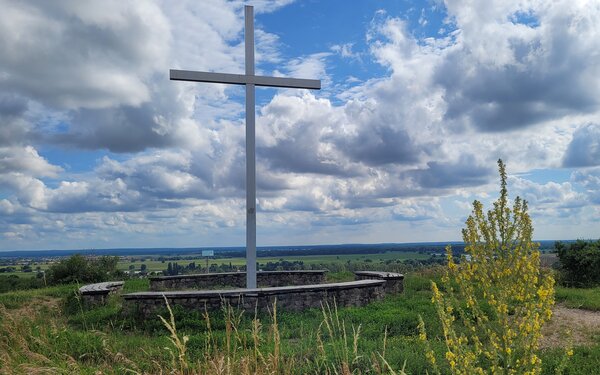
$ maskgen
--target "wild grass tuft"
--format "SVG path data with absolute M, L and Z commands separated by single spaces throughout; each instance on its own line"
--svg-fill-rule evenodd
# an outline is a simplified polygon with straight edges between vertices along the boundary
M 177 331 L 173 313 L 166 297 L 163 295 L 167 309 L 169 313 L 169 321 L 159 315 L 159 318 L 170 334 L 169 340 L 173 345 L 177 353 L 177 361 L 174 355 L 170 348 L 165 348 L 170 352 L 172 359 L 172 364 L 173 368 L 177 368 L 183 374 L 188 367 L 188 363 L 186 357 L 186 345 L 189 340 L 188 336 L 184 335 L 180 337 Z

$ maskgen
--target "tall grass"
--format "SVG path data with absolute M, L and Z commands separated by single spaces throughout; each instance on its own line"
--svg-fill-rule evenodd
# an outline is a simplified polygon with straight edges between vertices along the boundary
M 204 315 L 207 332 L 204 357 L 194 359 L 187 355 L 189 337 L 178 332 L 173 311 L 165 297 L 168 317 L 158 316 L 170 334 L 170 347 L 165 348 L 171 356 L 171 374 L 210 374 L 227 375 L 240 374 L 244 375 L 255 374 L 292 374 L 310 372 L 318 374 L 405 374 L 402 368 L 396 373 L 385 359 L 385 351 L 387 335 L 383 337 L 382 351 L 366 356 L 359 352 L 360 332 L 361 326 L 352 327 L 352 333 L 346 328 L 346 324 L 340 317 L 336 305 L 322 304 L 322 320 L 317 332 L 316 346 L 319 356 L 310 360 L 284 355 L 277 316 L 277 305 L 275 301 L 270 312 L 270 323 L 266 332 L 256 313 L 249 331 L 240 329 L 243 312 L 225 304 L 222 309 L 225 320 L 225 336 L 220 338 L 213 334 L 210 316 L 206 311 Z
M 68 330 L 56 316 L 59 311 L 37 311 L 30 309 L 21 309 L 17 314 L 11 313 L 0 303 L 0 373 L 7 374 L 17 373 L 30 374 L 46 373 L 67 374 L 92 374 L 99 368 L 106 368 L 115 373 L 129 369 L 135 369 L 137 365 L 119 352 L 114 350 L 102 332 L 96 331 L 85 332 Z
M 416 374 L 433 373 L 426 360 L 424 348 L 418 339 L 418 315 L 427 322 L 432 349 L 440 356 L 445 352 L 442 329 L 432 304 L 429 280 L 440 278 L 437 271 L 423 271 L 406 277 L 404 293 L 361 307 L 339 309 L 333 304 L 299 313 L 283 311 L 275 304 L 269 313 L 246 313 L 226 305 L 220 312 L 199 311 L 195 313 L 185 312 L 177 306 L 166 306 L 162 317 L 174 329 L 171 330 L 158 318 L 132 324 L 121 314 L 118 300 L 111 301 L 108 306 L 81 311 L 72 295 L 76 287 L 48 288 L 0 295 L 0 374 L 54 373 L 59 374 L 255 374 L 381 374 L 405 373 Z M 566 371 L 570 374 L 593 374 L 600 365 L 600 340 L 587 347 L 576 348 Z M 550 350 L 541 353 L 544 363 L 543 374 L 552 374 L 560 364 L 560 353 Z M 138 290 L 145 287 L 143 281 L 125 287 Z M 442 374 L 449 370 L 441 366 Z M 71 303 L 61 302 L 68 297 Z

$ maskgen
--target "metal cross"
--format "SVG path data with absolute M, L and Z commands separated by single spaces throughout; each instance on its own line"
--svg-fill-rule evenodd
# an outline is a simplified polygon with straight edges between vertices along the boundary
M 255 156 L 255 86 L 263 86 L 288 88 L 321 89 L 321 80 L 315 80 L 275 77 L 255 76 L 254 47 L 254 19 L 252 6 L 245 6 L 245 75 L 181 70 L 170 70 L 170 80 L 234 84 L 246 86 L 246 203 L 247 207 L 246 214 L 246 238 L 247 288 L 256 288 L 256 179 Z

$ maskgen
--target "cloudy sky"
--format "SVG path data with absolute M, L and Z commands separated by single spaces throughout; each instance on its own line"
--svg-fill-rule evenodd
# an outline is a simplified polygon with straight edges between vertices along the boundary
M 600 50 L 600 1 L 450 0 L 374 1 L 259 0 L 246 2 L 255 6 L 257 74 L 322 79 L 322 91 L 257 89 L 258 245 L 443 241 L 457 240 L 475 198 L 489 205 L 499 191 L 496 160 L 501 157 L 508 165 L 510 194 L 529 200 L 537 239 L 599 238 L 600 234 Z M 169 81 L 169 68 L 243 73 L 243 1 L 80 1 L 0 1 L 0 250 L 128 247 L 241 246 L 245 240 L 244 88 Z

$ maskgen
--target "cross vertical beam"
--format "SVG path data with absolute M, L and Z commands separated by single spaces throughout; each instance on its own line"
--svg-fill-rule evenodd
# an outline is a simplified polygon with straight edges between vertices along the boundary
M 246 87 L 246 207 L 246 271 L 247 278 L 246 282 L 247 288 L 257 288 L 256 271 L 256 176 L 255 153 L 255 84 L 247 82 Z M 254 60 L 254 23 L 253 8 L 250 6 L 245 6 L 245 73 L 247 77 L 253 77 L 255 73 Z
M 237 74 L 206 72 L 183 70 L 170 70 L 170 80 L 182 81 L 218 83 L 246 85 L 246 206 L 246 240 L 247 288 L 256 288 L 256 185 L 255 130 L 255 87 L 260 86 L 285 88 L 320 89 L 322 83 L 318 80 L 278 77 L 255 76 L 254 49 L 254 19 L 252 6 L 245 6 L 245 75 Z

